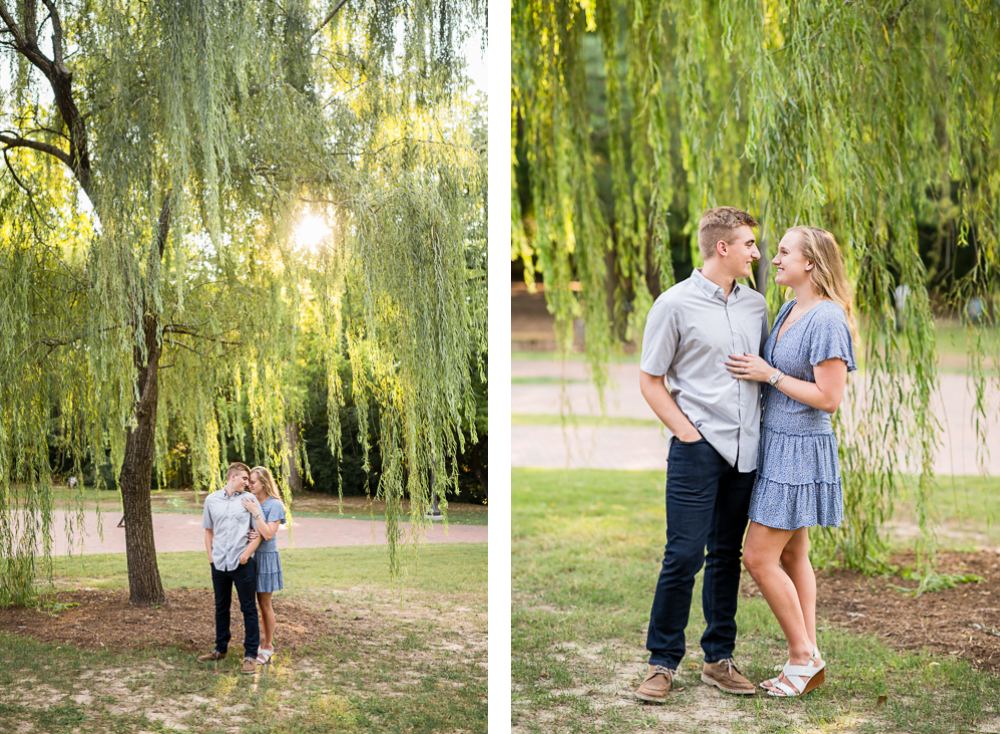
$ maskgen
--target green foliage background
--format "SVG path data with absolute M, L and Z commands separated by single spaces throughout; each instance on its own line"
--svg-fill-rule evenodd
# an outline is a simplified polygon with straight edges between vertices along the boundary
M 564 346 L 570 346 L 573 320 L 584 319 L 588 360 L 602 385 L 607 361 L 623 339 L 637 338 L 653 298 L 700 263 L 695 234 L 702 210 L 724 204 L 748 209 L 762 222 L 759 240 L 774 244 L 789 226 L 806 222 L 832 230 L 843 250 L 863 327 L 863 377 L 854 381 L 837 426 L 844 472 L 847 522 L 840 531 L 820 533 L 815 540 L 826 556 L 866 570 L 882 567 L 885 548 L 880 528 L 889 513 L 901 468 L 918 472 L 927 487 L 938 433 L 929 402 L 936 383 L 935 313 L 951 312 L 966 320 L 980 459 L 986 450 L 985 417 L 996 406 L 986 397 L 997 382 L 988 372 L 983 330 L 993 328 L 1000 304 L 1000 53 L 1000 3 L 994 1 L 788 2 L 781 0 L 589 0 L 582 2 L 515 0 L 512 7 L 511 256 L 531 284 L 540 276 Z M 926 586 L 934 585 L 934 532 L 927 521 L 926 488 L 916 510 L 923 532 L 917 546 Z M 896 329 L 894 290 L 909 287 L 905 322 Z M 973 296 L 986 304 L 987 317 L 973 323 L 964 307 Z M 761 282 L 774 313 L 786 294 L 767 280 Z

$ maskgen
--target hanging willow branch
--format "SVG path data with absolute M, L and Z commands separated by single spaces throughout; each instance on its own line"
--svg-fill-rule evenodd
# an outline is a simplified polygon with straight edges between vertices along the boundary
M 1000 32 L 1000 9 L 995 3 L 935 2 L 848 3 L 828 0 L 796 4 L 774 0 L 599 0 L 595 3 L 515 1 L 512 8 L 512 259 L 522 259 L 529 284 L 539 270 L 563 346 L 569 348 L 571 323 L 580 315 L 586 320 L 588 361 L 599 368 L 607 362 L 618 337 L 637 336 L 650 300 L 673 283 L 673 267 L 698 265 L 695 226 L 704 208 L 725 204 L 746 208 L 762 220 L 761 242 L 774 243 L 789 226 L 809 222 L 834 232 L 846 255 L 864 328 L 864 372 L 851 384 L 850 401 L 836 421 L 845 478 L 845 526 L 816 533 L 822 552 L 853 567 L 872 570 L 885 562 L 884 528 L 903 471 L 919 474 L 917 551 L 924 589 L 935 584 L 935 534 L 928 518 L 928 490 L 938 433 L 929 402 L 937 384 L 934 312 L 952 310 L 966 321 L 980 458 L 985 448 L 990 382 L 981 334 L 993 321 L 970 321 L 965 305 L 973 297 L 1000 307 L 1000 59 L 994 47 Z M 956 232 L 955 245 L 971 250 L 972 269 L 958 276 L 921 256 L 920 236 Z M 785 296 L 772 283 L 761 280 L 773 313 Z M 896 293 L 906 293 L 905 327 L 896 330 Z M 574 279 L 582 284 L 577 296 L 568 287 Z M 613 293 L 613 309 L 603 299 Z
M 380 417 L 364 440 L 388 458 L 377 492 L 386 500 L 392 570 L 398 573 L 404 496 L 409 499 L 417 538 L 431 490 L 443 497 L 465 425 L 474 425 L 471 373 L 485 356 L 485 280 L 481 279 L 485 246 L 485 160 L 475 126 L 479 113 L 462 76 L 465 60 L 457 54 L 483 13 L 478 1 L 354 3 L 179 0 L 89 3 L 86 7 L 50 0 L 19 3 L 0 0 L 0 60 L 11 83 L 0 95 L 0 149 L 17 167 L 0 172 L 0 580 L 0 604 L 32 599 L 38 577 L 51 570 L 51 450 L 68 456 L 77 477 L 87 461 L 96 469 L 110 464 L 123 501 L 131 602 L 143 605 L 163 603 L 148 501 L 153 472 L 166 473 L 172 449 L 167 435 L 188 446 L 196 487 L 217 489 L 233 443 L 240 457 L 263 455 L 291 502 L 288 477 L 297 470 L 309 475 L 304 449 L 287 427 L 303 421 L 307 380 L 325 380 L 330 397 L 331 452 L 340 452 L 339 411 L 346 401 L 339 371 L 350 361 L 358 409 Z M 305 213 L 326 219 L 335 235 L 316 253 L 295 246 L 295 227 Z

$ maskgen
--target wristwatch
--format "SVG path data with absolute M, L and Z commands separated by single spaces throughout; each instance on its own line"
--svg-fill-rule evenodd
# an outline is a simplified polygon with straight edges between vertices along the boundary
M 768 381 L 770 385 L 776 387 L 782 378 L 786 376 L 780 369 L 773 374 L 769 377 Z

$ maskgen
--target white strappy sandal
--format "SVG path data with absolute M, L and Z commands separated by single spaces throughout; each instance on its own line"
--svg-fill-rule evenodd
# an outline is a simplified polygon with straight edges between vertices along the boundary
M 776 689 L 778 683 L 780 679 L 780 674 L 779 676 L 760 682 L 759 687 L 767 691 L 772 689 Z M 811 660 L 812 661 L 820 662 L 821 656 L 818 648 L 814 648 Z M 791 661 L 786 661 L 785 665 L 789 665 Z
M 806 694 L 825 682 L 825 661 L 817 659 L 818 651 L 814 651 L 813 656 L 810 660 L 808 665 L 792 665 L 788 662 L 783 668 L 782 673 L 791 685 L 782 682 L 778 679 L 773 679 L 773 687 L 766 688 L 768 695 L 779 697 L 796 697 Z
M 274 655 L 275 651 L 274 649 L 268 650 L 262 649 L 264 648 L 259 648 L 258 651 L 257 663 L 262 665 L 270 662 L 270 658 Z

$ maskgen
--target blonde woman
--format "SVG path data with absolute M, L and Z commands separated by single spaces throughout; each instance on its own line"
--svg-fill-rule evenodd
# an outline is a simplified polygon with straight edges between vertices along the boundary
M 734 354 L 727 364 L 735 379 L 764 382 L 764 406 L 756 477 L 749 508 L 750 526 L 746 537 L 743 561 L 778 620 L 788 642 L 789 658 L 780 676 L 760 684 L 771 696 L 802 696 L 825 681 L 825 664 L 817 648 L 815 616 L 816 598 L 815 577 L 809 559 L 809 526 L 839 527 L 844 516 L 837 443 L 830 420 L 843 398 L 848 372 L 856 369 L 853 352 L 854 328 L 851 293 L 834 237 L 827 231 L 813 227 L 795 227 L 787 231 L 772 262 L 776 267 L 775 282 L 793 290 L 796 298 L 780 309 L 761 356 Z
M 260 609 L 261 639 L 257 660 L 258 664 L 266 664 L 274 653 L 273 637 L 276 623 L 272 603 L 272 593 L 283 588 L 283 577 L 275 535 L 280 525 L 286 523 L 286 512 L 273 476 L 267 468 L 258 466 L 251 470 L 249 486 L 253 497 L 244 497 L 243 506 L 251 513 L 256 530 L 262 539 L 255 555 L 257 570 L 256 582 L 257 600 Z

